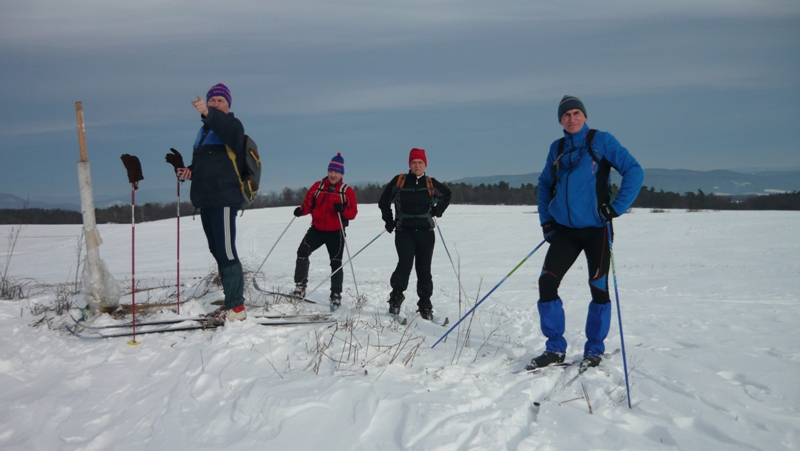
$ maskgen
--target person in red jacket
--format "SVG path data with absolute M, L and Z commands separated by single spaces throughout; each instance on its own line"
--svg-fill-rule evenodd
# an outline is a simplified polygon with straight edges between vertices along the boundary
M 301 298 L 305 297 L 310 263 L 308 259 L 310 255 L 324 244 L 327 248 L 330 258 L 330 264 L 332 273 L 330 302 L 332 308 L 340 307 L 343 278 L 343 272 L 340 268 L 345 247 L 345 226 L 357 216 L 357 203 L 355 194 L 352 188 L 343 183 L 344 167 L 344 160 L 340 152 L 329 163 L 327 177 L 313 184 L 306 194 L 303 204 L 294 210 L 294 216 L 299 217 L 311 213 L 312 223 L 298 248 L 294 278 L 295 288 L 291 295 Z

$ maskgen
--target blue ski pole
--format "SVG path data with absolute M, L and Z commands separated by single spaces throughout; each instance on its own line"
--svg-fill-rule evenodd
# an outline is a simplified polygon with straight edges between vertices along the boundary
M 606 226 L 609 242 L 610 260 L 611 262 L 615 293 L 618 319 L 623 360 L 623 367 L 625 375 L 627 398 L 627 402 L 629 409 L 632 409 L 630 398 L 630 391 L 626 355 L 620 306 L 614 258 L 612 233 L 610 223 Z
M 431 350 L 448 335 L 453 330 L 467 317 L 482 303 L 503 283 L 539 249 L 546 241 L 544 240 L 538 245 L 521 261 L 501 280 L 479 301 L 441 337 L 431 346 Z

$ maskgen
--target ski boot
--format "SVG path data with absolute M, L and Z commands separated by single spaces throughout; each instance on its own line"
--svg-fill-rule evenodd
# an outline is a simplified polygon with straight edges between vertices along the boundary
M 581 361 L 579 369 L 579 373 L 582 373 L 589 369 L 589 368 L 596 367 L 600 364 L 602 360 L 602 356 L 584 356 L 583 360 Z
M 224 307 L 220 307 L 208 315 L 207 316 L 212 324 L 219 326 L 223 325 L 226 321 L 238 321 L 246 319 L 247 315 L 244 305 L 241 305 L 229 310 L 225 310 Z
M 341 300 L 342 298 L 341 293 L 331 292 L 330 299 L 330 310 L 333 311 L 337 310 L 341 305 Z
M 401 311 L 401 306 L 404 300 L 404 296 L 402 292 L 392 291 L 388 300 L 389 306 L 389 315 L 399 315 Z
M 418 311 L 422 319 L 429 321 L 433 321 L 433 316 L 432 309 L 426 308 L 420 308 Z
M 306 285 L 302 283 L 297 283 L 294 289 L 291 293 L 290 296 L 301 300 L 305 298 L 306 290 Z
M 528 371 L 549 366 L 555 364 L 563 363 L 565 359 L 565 354 L 561 353 L 556 353 L 545 351 L 543 354 L 533 359 L 529 365 L 527 365 L 525 369 Z

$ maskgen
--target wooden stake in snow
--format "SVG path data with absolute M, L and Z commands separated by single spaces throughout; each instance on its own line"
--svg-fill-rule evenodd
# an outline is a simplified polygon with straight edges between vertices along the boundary
M 84 231 L 87 254 L 83 274 L 83 285 L 88 314 L 93 315 L 99 312 L 111 312 L 118 306 L 121 291 L 118 283 L 109 273 L 105 264 L 101 259 L 99 253 L 99 247 L 103 242 L 96 227 L 96 223 L 89 161 L 87 156 L 82 102 L 76 102 L 76 110 L 80 155 L 81 159 L 77 163 Z

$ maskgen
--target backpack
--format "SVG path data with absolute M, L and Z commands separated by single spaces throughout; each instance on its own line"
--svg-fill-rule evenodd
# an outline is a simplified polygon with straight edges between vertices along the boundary
M 228 155 L 232 162 L 238 178 L 243 198 L 242 210 L 250 206 L 254 201 L 258 191 L 260 182 L 262 167 L 257 145 L 251 137 L 244 135 L 244 147 L 243 149 L 244 159 L 241 172 L 239 169 L 235 152 L 230 147 L 226 145 Z
M 401 220 L 408 218 L 431 218 L 430 209 L 425 215 L 411 215 L 403 213 L 399 201 L 399 195 L 400 191 L 416 191 L 416 189 L 407 188 L 403 188 L 407 174 L 403 173 L 397 176 L 397 181 L 394 190 L 394 196 L 393 201 L 395 205 L 396 217 Z M 434 190 L 433 183 L 430 177 L 425 176 L 426 185 L 426 189 L 431 199 L 432 205 L 434 201 Z
M 323 190 L 324 183 L 325 179 L 322 179 L 319 183 L 316 191 L 312 199 L 311 206 L 311 211 L 315 210 L 316 202 L 317 198 Z M 338 193 L 340 196 L 342 205 L 346 204 L 346 199 L 345 192 L 348 187 L 345 183 L 342 183 Z M 349 224 L 349 220 L 341 216 L 342 224 L 346 228 Z
M 429 176 L 425 176 L 427 190 L 430 197 L 434 197 L 434 190 L 432 181 Z M 397 191 L 402 190 L 407 174 L 403 173 L 398 175 L 398 179 L 396 185 Z
M 595 152 L 591 149 L 591 144 L 597 131 L 596 129 L 590 129 L 587 134 L 585 139 L 588 153 L 593 160 L 598 166 L 598 170 L 595 174 L 596 178 L 596 185 L 597 205 L 610 204 L 614 198 L 609 180 L 610 171 L 612 166 L 606 159 L 600 160 Z M 553 178 L 553 184 L 551 187 L 551 196 L 555 197 L 556 186 L 559 180 L 557 172 L 560 167 L 560 160 L 565 146 L 566 138 L 562 137 L 559 141 L 557 151 L 557 156 L 551 167 Z

